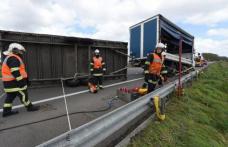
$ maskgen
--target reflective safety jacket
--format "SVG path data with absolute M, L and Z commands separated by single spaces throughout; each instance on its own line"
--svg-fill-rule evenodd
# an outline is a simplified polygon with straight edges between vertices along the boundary
M 94 76 L 103 76 L 104 71 L 106 71 L 105 64 L 102 58 L 103 57 L 96 57 L 94 56 L 90 64 L 91 67 L 90 70 Z
M 99 58 L 93 57 L 93 64 L 94 62 L 93 68 L 96 69 L 102 68 L 102 57 L 97 57 Z
M 160 56 L 159 56 L 155 53 L 151 54 L 148 56 L 148 58 L 146 62 L 145 61 L 146 66 L 145 73 L 156 74 L 156 75 L 160 75 L 161 70 L 162 66 L 162 60 Z
M 27 73 L 25 67 L 25 66 L 20 56 L 13 54 L 7 55 L 3 62 L 2 67 L 2 79 L 4 87 L 4 91 L 7 92 L 14 92 L 23 90 L 27 89 Z

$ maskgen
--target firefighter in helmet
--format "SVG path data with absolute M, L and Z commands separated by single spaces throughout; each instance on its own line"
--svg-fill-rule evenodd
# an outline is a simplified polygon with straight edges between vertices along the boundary
M 103 75 L 106 70 L 105 65 L 105 63 L 103 59 L 100 55 L 100 52 L 97 48 L 94 53 L 94 55 L 90 64 L 91 66 L 90 70 L 93 77 L 97 82 L 97 85 L 98 89 L 103 89 Z
M 6 97 L 5 101 L 3 105 L 3 117 L 13 115 L 18 113 L 18 111 L 16 111 L 12 110 L 12 103 L 17 96 L 20 98 L 21 104 L 22 102 L 27 109 L 27 111 L 35 111 L 39 110 L 39 106 L 34 106 L 30 100 L 28 98 L 27 88 L 28 78 L 24 63 L 22 58 L 22 54 L 25 52 L 25 48 L 20 44 L 16 43 L 11 43 L 9 46 L 8 50 L 3 52 L 5 56 L 5 58 L 2 65 L 2 79 L 4 87 L 4 91 L 6 92 Z
M 147 82 L 148 86 L 148 93 L 153 91 L 155 88 L 161 76 L 162 62 L 162 52 L 165 47 L 166 46 L 162 43 L 158 43 L 156 46 L 154 53 L 149 54 L 145 63 L 145 67 L 144 71 L 145 75 L 145 82 Z

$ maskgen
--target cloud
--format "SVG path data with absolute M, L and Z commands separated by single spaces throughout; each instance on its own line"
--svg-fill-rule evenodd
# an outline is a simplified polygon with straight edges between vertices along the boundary
M 217 54 L 221 56 L 228 56 L 228 39 L 222 40 L 216 40 L 208 38 L 196 38 L 195 43 L 196 51 L 202 53 L 213 53 Z
M 71 9 L 67 9 L 63 7 L 57 3 L 41 1 L 24 0 L 23 2 L 19 1 L 8 0 L 4 0 L 1 2 L 0 9 L 0 28 L 3 29 L 8 30 L 23 31 L 41 33 L 52 33 L 56 34 L 67 33 L 64 30 L 74 24 L 75 19 L 76 21 L 76 16 L 75 11 Z
M 0 13 L 5 15 L 0 15 L 0 27 L 5 29 L 14 30 L 18 30 L 35 32 L 61 34 L 63 35 L 79 33 L 81 32 L 73 27 L 77 24 L 84 28 L 93 27 L 97 32 L 92 36 L 102 38 L 107 36 L 101 34 L 107 34 L 108 38 L 113 37 L 110 39 L 128 38 L 128 36 L 120 37 L 118 32 L 115 34 L 119 36 L 108 34 L 110 33 L 108 29 L 113 29 L 127 34 L 129 26 L 159 13 L 163 14 L 167 17 L 176 22 L 183 22 L 193 24 L 215 24 L 228 19 L 228 4 L 227 0 L 216 0 L 216 4 L 214 0 L 200 0 L 202 1 L 194 0 L 189 1 L 187 0 L 180 0 L 168 1 L 162 0 L 158 1 L 154 0 L 145 0 L 142 2 L 139 0 L 85 0 L 81 1 L 69 0 L 53 0 L 49 1 L 41 0 L 36 1 L 30 0 L 19 1 L 7 0 L 2 0 L 0 7 Z
M 159 13 L 163 14 L 166 17 L 176 23 L 182 23 L 196 25 L 215 26 L 228 20 L 228 0 L 190 0 L 175 0 L 171 1 L 163 0 L 117 0 L 63 0 L 26 0 L 22 1 L 8 0 L 2 0 L 0 7 L 0 29 L 40 33 L 86 37 L 109 40 L 125 41 L 129 41 L 129 27 L 141 21 Z M 209 30 L 207 34 L 210 36 L 219 34 Z M 203 38 L 206 40 L 209 38 Z
M 227 38 L 228 38 L 228 28 L 212 28 L 214 29 L 210 29 L 207 31 L 207 35 L 212 36 L 219 36 L 222 37 L 220 36 Z

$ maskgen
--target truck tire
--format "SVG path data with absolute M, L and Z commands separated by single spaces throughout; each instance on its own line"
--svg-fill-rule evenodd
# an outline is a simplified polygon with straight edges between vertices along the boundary
M 71 80 L 66 80 L 65 83 L 66 86 L 71 87 L 76 87 L 80 85 L 80 80 L 78 79 L 69 79 Z

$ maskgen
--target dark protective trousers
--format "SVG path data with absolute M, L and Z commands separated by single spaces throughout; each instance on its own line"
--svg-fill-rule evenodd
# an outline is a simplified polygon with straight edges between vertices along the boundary
M 95 79 L 97 83 L 96 85 L 101 86 L 102 86 L 103 82 L 103 76 L 93 76 Z
M 29 101 L 28 96 L 27 90 L 22 90 L 24 91 L 19 91 L 15 92 L 5 93 L 7 94 L 3 107 L 3 112 L 6 112 L 11 111 L 12 107 L 12 104 L 14 100 L 17 96 L 19 97 L 22 104 L 24 104 L 25 107 L 27 107 L 33 104 Z
M 149 74 L 147 82 L 148 84 L 148 93 L 149 93 L 155 90 L 155 88 L 159 80 L 159 76 L 154 74 Z

